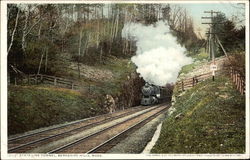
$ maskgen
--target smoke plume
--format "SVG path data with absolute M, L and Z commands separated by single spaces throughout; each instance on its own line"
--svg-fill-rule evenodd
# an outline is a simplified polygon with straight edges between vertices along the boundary
M 156 85 L 163 86 L 169 83 L 175 82 L 177 78 L 179 72 L 182 66 L 192 63 L 192 58 L 186 57 L 185 53 L 186 49 L 177 43 L 177 39 L 170 33 L 169 26 L 161 21 L 153 25 L 146 26 L 141 24 L 135 23 L 125 24 L 122 33 L 123 38 L 135 40 L 137 48 L 136 55 L 132 57 L 132 61 L 137 67 L 137 72 L 142 76 L 145 81 Z

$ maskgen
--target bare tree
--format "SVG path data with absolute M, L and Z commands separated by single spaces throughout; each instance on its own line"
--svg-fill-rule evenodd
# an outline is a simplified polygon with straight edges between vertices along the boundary
M 169 24 L 171 28 L 176 29 L 177 28 L 177 24 L 180 17 L 181 17 L 180 13 L 182 9 L 179 5 L 174 5 L 171 7 L 170 20 L 170 24 Z
M 77 60 L 78 66 L 78 75 L 80 79 L 80 61 L 81 49 L 82 41 L 81 43 L 82 39 L 82 29 L 79 34 L 79 40 L 78 53 L 78 62 Z
M 8 54 L 13 44 L 14 37 L 16 30 L 18 22 L 20 10 L 19 6 L 18 9 L 15 21 L 15 25 L 11 35 L 11 40 L 8 48 L 7 53 Z
M 26 37 L 37 24 L 41 21 L 42 17 L 41 15 L 37 15 L 40 17 L 34 24 L 29 27 L 28 24 L 30 20 L 31 5 L 29 5 L 28 4 L 27 9 L 25 12 L 25 20 L 23 29 L 22 40 L 22 48 L 24 53 L 26 53 Z M 37 18 L 36 16 L 35 20 Z

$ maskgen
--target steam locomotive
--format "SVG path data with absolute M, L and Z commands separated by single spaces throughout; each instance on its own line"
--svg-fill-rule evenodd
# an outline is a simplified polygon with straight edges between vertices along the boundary
M 141 105 L 143 105 L 145 106 L 157 104 L 163 102 L 164 100 L 168 100 L 170 99 L 171 101 L 171 95 L 169 95 L 166 87 L 157 86 L 152 84 L 146 83 L 142 88 L 142 94 Z
M 147 105 L 156 104 L 158 103 L 158 99 L 160 95 L 160 90 L 159 86 L 152 85 L 148 83 L 146 83 L 142 88 L 142 94 L 143 96 L 141 102 L 142 105 Z

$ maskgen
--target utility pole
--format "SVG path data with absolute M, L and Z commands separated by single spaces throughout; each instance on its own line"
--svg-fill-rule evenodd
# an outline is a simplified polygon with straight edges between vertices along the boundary
M 210 47 L 211 42 L 210 29 L 210 27 L 206 33 L 207 35 L 207 52 L 209 56 L 209 60 L 210 59 L 212 58 L 211 51 L 211 45 Z
M 219 13 L 221 12 L 217 12 L 212 10 L 210 11 L 204 11 L 204 13 L 210 13 L 210 17 L 200 17 L 203 19 L 210 19 L 211 21 L 212 22 L 201 23 L 204 24 L 209 24 L 210 26 L 208 33 L 205 34 L 208 34 L 208 43 L 209 49 L 208 47 L 209 53 L 209 58 L 212 59 L 213 64 L 211 64 L 210 69 L 211 67 L 213 78 L 214 81 L 215 71 L 217 68 L 216 64 L 215 63 L 215 51 L 216 53 L 215 46 L 215 41 L 216 41 L 214 27 L 215 29 L 216 24 L 220 24 L 218 22 L 214 22 L 214 15 Z

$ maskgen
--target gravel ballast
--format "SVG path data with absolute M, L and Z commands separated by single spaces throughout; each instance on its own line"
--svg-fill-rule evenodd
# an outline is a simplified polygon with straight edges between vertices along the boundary
M 147 111 L 152 109 L 153 108 L 149 108 L 135 113 L 128 116 L 117 119 L 111 122 L 106 123 L 101 125 L 97 125 L 97 126 L 86 130 L 73 135 L 59 140 L 53 142 L 48 144 L 43 145 L 34 149 L 27 151 L 30 153 L 45 153 L 49 152 L 49 151 L 61 146 L 65 145 L 76 140 L 89 135 L 93 133 L 101 130 L 104 128 L 106 128 L 130 118 L 143 113 Z
M 125 153 L 132 154 L 137 154 L 142 153 L 144 149 L 151 140 L 156 130 L 158 125 L 164 120 L 167 114 L 165 113 L 156 117 L 156 118 L 149 122 L 144 126 L 130 135 L 130 136 L 121 141 L 118 145 L 115 146 L 110 150 L 106 153 L 117 154 L 127 154 Z

